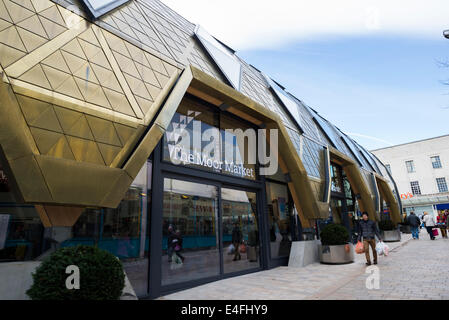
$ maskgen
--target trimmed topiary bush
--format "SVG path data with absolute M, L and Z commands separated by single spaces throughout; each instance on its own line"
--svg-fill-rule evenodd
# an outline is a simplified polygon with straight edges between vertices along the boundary
M 327 224 L 322 230 L 320 234 L 321 241 L 322 245 L 344 245 L 348 243 L 349 237 L 349 233 L 347 229 L 343 226 L 338 224 L 332 224 Z
M 385 231 L 389 231 L 394 230 L 396 229 L 396 225 L 390 220 L 383 220 L 379 222 L 379 229 Z
M 49 257 L 45 259 L 32 275 L 33 279 L 33 284 L 30 289 L 26 292 L 29 297 L 34 300 L 115 300 L 120 298 L 125 284 L 125 276 L 121 262 L 112 254 L 106 251 L 93 246 L 80 245 L 75 247 L 60 248 Z M 66 284 L 66 280 L 71 274 L 66 274 L 66 268 L 71 265 L 76 265 L 79 269 L 80 289 L 67 289 Z

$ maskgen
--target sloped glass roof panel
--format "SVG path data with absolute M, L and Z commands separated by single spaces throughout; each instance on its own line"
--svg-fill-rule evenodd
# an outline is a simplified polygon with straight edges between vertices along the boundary
M 296 102 L 290 98 L 290 96 L 274 81 L 269 77 L 264 74 L 263 74 L 268 83 L 275 93 L 277 97 L 281 100 L 282 104 L 287 108 L 287 110 L 293 118 L 298 126 L 303 133 L 304 131 L 301 127 L 301 118 L 299 112 L 299 108 Z
M 107 13 L 121 5 L 129 1 L 130 0 L 81 0 L 84 5 L 95 19 Z
M 351 139 L 350 139 L 344 134 L 340 131 L 341 135 L 341 137 L 346 144 L 357 159 L 360 164 L 367 169 L 372 170 L 373 170 L 372 166 L 368 164 L 366 160 L 362 159 L 359 155 L 359 151 L 358 149 L 352 141 Z
M 364 147 L 359 144 L 357 144 L 357 145 L 362 153 L 369 162 L 373 168 L 377 173 L 381 173 L 381 172 L 374 159 L 373 158 L 373 157 Z
M 241 64 L 228 48 L 226 47 L 209 34 L 205 29 L 198 25 L 195 30 L 195 34 L 198 39 L 215 62 L 227 79 L 236 90 L 240 90 L 241 76 Z

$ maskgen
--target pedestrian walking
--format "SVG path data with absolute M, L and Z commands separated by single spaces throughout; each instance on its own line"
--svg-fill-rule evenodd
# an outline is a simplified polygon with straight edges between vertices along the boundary
M 363 212 L 362 216 L 362 220 L 359 224 L 358 241 L 363 240 L 364 249 L 367 262 L 366 261 L 366 265 L 371 265 L 371 261 L 370 257 L 369 248 L 371 246 L 373 253 L 373 260 L 374 264 L 377 264 L 377 257 L 375 237 L 376 235 L 381 242 L 382 240 L 378 230 L 376 223 L 374 221 L 370 220 L 367 212 Z
M 435 240 L 435 236 L 433 234 L 433 230 L 435 227 L 435 223 L 433 217 L 426 212 L 424 212 L 423 221 L 425 225 L 427 231 L 429 235 L 431 240 Z
M 410 225 L 413 239 L 419 239 L 419 233 L 420 229 L 421 221 L 415 214 L 414 212 L 411 212 L 407 219 L 408 224 Z
M 439 213 L 437 217 L 437 225 L 439 229 L 440 227 L 441 233 L 443 238 L 448 238 L 446 228 L 447 226 L 446 221 L 447 223 L 447 218 L 443 212 L 444 211 L 439 211 Z
M 234 223 L 234 227 L 232 231 L 232 241 L 234 248 L 235 248 L 233 261 L 240 260 L 241 260 L 240 247 L 241 244 L 243 239 L 242 233 L 240 229 L 239 224 L 240 223 L 236 222 Z

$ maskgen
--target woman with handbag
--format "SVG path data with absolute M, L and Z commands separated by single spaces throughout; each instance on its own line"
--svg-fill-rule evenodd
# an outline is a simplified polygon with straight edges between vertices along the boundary
M 435 240 L 435 237 L 433 233 L 433 229 L 435 228 L 435 223 L 432 216 L 431 216 L 426 212 L 424 212 L 423 222 L 424 222 L 426 229 L 429 234 L 431 240 Z

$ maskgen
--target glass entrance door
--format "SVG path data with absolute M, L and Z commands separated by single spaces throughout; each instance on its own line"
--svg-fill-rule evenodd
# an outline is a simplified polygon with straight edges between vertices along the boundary
M 218 276 L 220 272 L 219 235 L 218 220 L 218 196 L 219 188 L 213 185 L 194 183 L 176 179 L 164 178 L 163 214 L 162 261 L 162 279 L 161 283 L 163 286 L 196 280 L 209 277 Z
M 227 188 L 221 188 L 222 207 L 221 214 L 223 234 L 222 232 L 223 252 L 222 252 L 224 268 L 224 273 L 231 273 L 260 267 L 260 250 L 258 221 L 257 210 L 256 193 Z
M 164 178 L 164 187 L 162 220 L 163 236 L 162 235 L 161 286 L 167 286 L 194 281 L 207 278 L 219 278 L 226 274 L 244 271 L 260 267 L 259 223 L 257 213 L 256 193 L 222 187 L 212 184 L 192 182 L 170 178 Z

